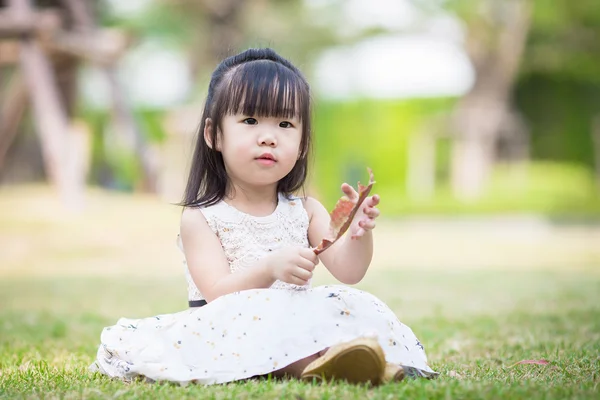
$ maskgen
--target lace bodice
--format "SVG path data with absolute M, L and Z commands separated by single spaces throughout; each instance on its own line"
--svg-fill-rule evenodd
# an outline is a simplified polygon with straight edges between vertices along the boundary
M 278 205 L 273 213 L 264 217 L 256 217 L 242 212 L 222 201 L 212 206 L 200 208 L 209 226 L 219 239 L 230 267 L 231 272 L 235 273 L 250 267 L 270 252 L 286 246 L 297 245 L 305 247 L 309 247 L 308 236 L 309 219 L 300 198 L 286 199 L 281 193 L 278 197 Z M 188 284 L 188 300 L 202 300 L 203 296 L 195 285 L 184 259 L 186 280 Z M 305 286 L 299 286 L 277 281 L 270 287 L 278 289 L 303 290 L 310 287 L 310 283 Z M 183 250 L 179 236 L 178 245 Z

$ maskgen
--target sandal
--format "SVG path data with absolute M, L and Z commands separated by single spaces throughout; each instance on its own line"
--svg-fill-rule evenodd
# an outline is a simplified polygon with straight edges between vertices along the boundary
M 384 352 L 376 339 L 360 337 L 354 340 L 331 347 L 323 356 L 312 362 L 305 368 L 301 376 L 303 381 L 344 380 L 352 384 L 369 383 L 376 385 L 380 383 L 386 366 Z

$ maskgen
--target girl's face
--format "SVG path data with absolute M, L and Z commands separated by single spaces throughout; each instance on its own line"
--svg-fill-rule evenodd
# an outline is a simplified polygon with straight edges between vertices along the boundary
M 276 184 L 292 170 L 300 155 L 300 147 L 302 136 L 302 125 L 299 118 L 263 117 L 235 114 L 225 116 L 222 121 L 222 132 L 217 150 L 221 151 L 228 176 L 234 185 L 247 186 L 266 186 Z

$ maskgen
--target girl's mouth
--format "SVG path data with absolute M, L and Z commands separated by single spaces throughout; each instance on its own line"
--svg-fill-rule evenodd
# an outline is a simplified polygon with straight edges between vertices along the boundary
M 261 165 L 270 166 L 276 163 L 276 161 L 272 159 L 266 158 L 258 158 L 257 160 Z
M 270 153 L 266 153 L 255 159 L 261 164 L 267 166 L 274 165 L 272 164 L 276 163 L 275 157 L 271 154 Z

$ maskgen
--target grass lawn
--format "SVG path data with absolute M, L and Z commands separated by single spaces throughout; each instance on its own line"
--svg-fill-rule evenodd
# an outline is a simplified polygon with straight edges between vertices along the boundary
M 543 268 L 532 262 L 532 268 L 419 268 L 402 263 L 374 267 L 359 287 L 377 295 L 395 311 L 401 320 L 412 328 L 425 346 L 432 367 L 441 373 L 439 379 L 411 381 L 371 388 L 341 384 L 313 385 L 290 381 L 257 381 L 205 387 L 194 385 L 183 387 L 171 384 L 125 383 L 87 372 L 87 368 L 94 358 L 102 328 L 115 322 L 120 316 L 141 317 L 182 310 L 186 304 L 185 285 L 176 252 L 171 252 L 173 235 L 176 230 L 177 212 L 159 213 L 164 207 L 147 201 L 111 200 L 91 201 L 94 214 L 79 218 L 58 215 L 51 202 L 33 203 L 31 192 L 27 192 L 27 202 L 12 193 L 0 193 L 0 398 L 257 398 L 261 399 L 356 398 L 394 399 L 399 398 L 528 398 L 598 398 L 600 391 L 600 265 L 593 260 L 588 267 L 568 265 Z M 514 365 L 517 361 L 547 359 L 550 365 Z M 328 276 L 319 274 L 315 284 L 332 283 Z M 134 221 L 146 220 L 135 229 Z
M 361 286 L 380 295 L 415 332 L 425 345 L 433 368 L 442 374 L 436 381 L 413 381 L 373 388 L 356 387 L 343 384 L 313 385 L 294 382 L 257 381 L 207 387 L 195 386 L 181 387 L 169 384 L 124 383 L 86 372 L 86 367 L 92 362 L 102 327 L 113 323 L 120 315 L 141 316 L 178 310 L 184 306 L 183 283 L 180 279 L 148 279 L 143 281 L 113 278 L 7 278 L 0 282 L 0 397 L 82 398 L 135 397 L 192 398 L 535 398 L 593 398 L 598 395 L 600 380 L 600 276 L 594 273 L 544 272 L 468 272 L 454 273 L 394 271 L 375 271 Z M 551 365 L 511 365 L 523 359 L 548 359 Z

